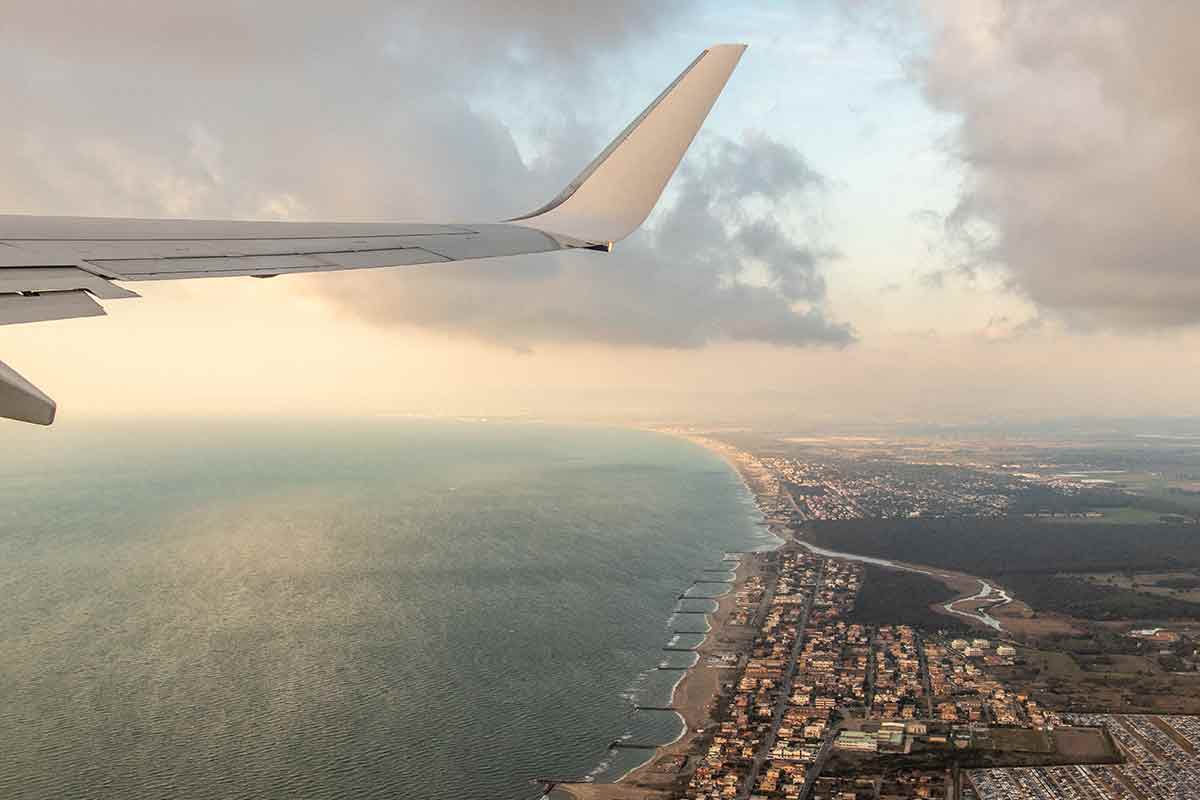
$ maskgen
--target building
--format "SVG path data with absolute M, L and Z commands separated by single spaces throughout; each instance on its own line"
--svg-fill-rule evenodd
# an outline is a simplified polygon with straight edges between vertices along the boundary
M 878 752 L 878 743 L 875 735 L 867 732 L 846 730 L 841 732 L 833 745 L 838 749 L 862 752 Z

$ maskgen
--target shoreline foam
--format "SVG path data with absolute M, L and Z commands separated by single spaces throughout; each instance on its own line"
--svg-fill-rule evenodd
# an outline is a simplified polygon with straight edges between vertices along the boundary
M 748 578 L 761 571 L 760 553 L 772 552 L 787 541 L 768 527 L 768 531 L 776 541 L 744 556 L 731 571 L 735 575 L 730 589 L 717 600 L 717 607 L 706 619 L 709 630 L 696 649 L 696 661 L 672 688 L 669 704 L 674 707 L 682 723 L 682 731 L 673 741 L 659 745 L 644 762 L 624 773 L 615 782 L 562 785 L 554 790 L 573 800 L 638 800 L 668 796 L 667 788 L 655 786 L 669 776 L 654 773 L 653 766 L 666 756 L 687 755 L 698 732 L 712 722 L 711 713 L 720 692 L 720 685 L 729 668 L 709 665 L 707 661 L 719 644 L 739 591 Z M 643 428 L 647 431 L 683 439 L 721 457 L 741 482 L 759 517 L 756 524 L 765 525 L 766 517 L 759 503 L 759 494 L 737 456 L 745 454 L 731 446 L 700 435 L 671 429 Z
M 683 722 L 681 733 L 672 741 L 658 746 L 644 762 L 623 774 L 617 781 L 610 783 L 571 784 L 558 787 L 556 791 L 575 800 L 625 800 L 666 796 L 667 789 L 660 785 L 675 777 L 653 772 L 653 766 L 664 757 L 687 754 L 700 731 L 713 721 L 711 716 L 723 678 L 730 672 L 729 668 L 710 665 L 706 660 L 719 645 L 734 606 L 737 592 L 750 576 L 758 573 L 760 566 L 759 559 L 752 556 L 741 559 L 735 571 L 735 581 L 728 592 L 719 598 L 717 611 L 707 616 L 710 629 L 704 641 L 696 648 L 697 662 L 683 675 L 672 690 L 670 704 Z

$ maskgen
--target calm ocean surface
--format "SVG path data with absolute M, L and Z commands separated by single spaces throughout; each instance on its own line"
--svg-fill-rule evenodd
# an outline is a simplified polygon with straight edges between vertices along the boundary
M 616 777 L 646 755 L 630 750 L 610 759 L 605 744 L 620 735 L 670 741 L 680 729 L 674 714 L 631 713 L 631 702 L 665 701 L 679 673 L 653 671 L 670 636 L 668 618 L 677 594 L 725 551 L 764 547 L 775 541 L 760 528 L 749 493 L 721 459 L 688 443 L 652 434 L 607 428 L 382 420 L 359 424 L 104 424 L 35 430 L 7 424 L 0 433 L 0 798 L 370 798 L 515 800 L 537 795 L 530 777 L 596 772 L 601 779 Z

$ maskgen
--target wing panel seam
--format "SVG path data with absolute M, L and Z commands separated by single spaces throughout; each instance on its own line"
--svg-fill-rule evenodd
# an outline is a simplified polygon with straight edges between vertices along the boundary
M 77 238 L 43 237 L 6 238 L 0 243 L 19 248 L 21 243 L 79 243 L 83 242 L 100 244 L 109 243 L 160 243 L 181 242 L 294 241 L 334 239 L 405 238 L 472 235 L 478 234 L 479 230 L 458 226 L 446 226 L 454 229 L 447 231 L 420 233 L 389 233 L 318 235 L 263 236 L 209 237 L 193 236 L 181 237 L 81 237 Z

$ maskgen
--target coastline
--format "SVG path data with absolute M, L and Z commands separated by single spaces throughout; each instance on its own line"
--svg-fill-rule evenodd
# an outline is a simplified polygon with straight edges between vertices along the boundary
M 771 548 L 760 552 L 744 553 L 734 570 L 734 580 L 728 591 L 717 600 L 717 609 L 706 617 L 710 630 L 696 650 L 697 658 L 693 667 L 686 671 L 672 691 L 670 704 L 682 719 L 684 729 L 674 741 L 660 745 L 646 761 L 611 783 L 585 783 L 560 785 L 551 793 L 551 797 L 573 800 L 648 800 L 669 797 L 678 772 L 658 772 L 655 767 L 665 759 L 688 755 L 696 739 L 713 720 L 712 716 L 724 678 L 732 678 L 733 668 L 711 665 L 709 659 L 723 650 L 729 649 L 730 638 L 735 632 L 727 624 L 735 605 L 736 595 L 750 577 L 760 574 L 763 566 L 761 554 L 775 549 Z M 646 427 L 638 429 L 686 440 L 721 457 L 748 490 L 766 526 L 766 521 L 760 501 L 762 494 L 762 473 L 754 474 L 746 460 L 750 456 L 734 447 L 701 435 L 675 429 Z M 772 526 L 767 527 L 781 546 L 786 541 Z
M 781 535 L 777 526 L 768 524 L 768 529 L 783 543 L 793 541 L 815 552 L 822 551 L 831 556 L 876 563 L 893 568 L 926 574 L 939 580 L 958 595 L 946 603 L 930 608 L 934 611 L 990 629 L 998 633 L 1010 633 L 1006 626 L 1026 617 L 1030 611 L 1025 604 L 988 580 L 961 572 L 889 559 L 880 559 L 819 548 L 799 535 Z M 754 456 L 734 446 L 695 432 L 673 428 L 646 428 L 652 431 L 684 439 L 719 455 L 734 469 L 753 496 L 765 521 L 768 515 L 762 505 L 763 496 L 770 491 L 778 492 L 779 486 L 772 486 L 767 471 Z
M 735 571 L 735 580 L 729 591 L 719 599 L 716 611 L 708 617 L 710 631 L 697 649 L 696 663 L 674 687 L 670 704 L 683 719 L 685 730 L 675 741 L 659 746 L 645 762 L 621 776 L 616 782 L 558 785 L 549 797 L 567 800 L 664 800 L 679 795 L 675 785 L 684 769 L 656 769 L 662 762 L 681 756 L 688 758 L 696 740 L 713 721 L 712 717 L 725 673 L 731 680 L 733 669 L 711 666 L 707 660 L 714 654 L 737 646 L 727 625 L 737 594 L 748 578 L 762 571 L 764 551 L 744 554 Z M 745 485 L 761 518 L 759 523 L 773 535 L 780 546 L 793 542 L 808 549 L 813 545 L 784 527 L 781 521 L 771 519 L 767 502 L 780 494 L 781 487 L 771 471 L 749 453 L 727 443 L 687 430 L 667 428 L 642 428 L 647 431 L 684 439 L 721 457 Z M 1001 612 L 1020 604 L 1001 589 L 973 575 L 908 563 L 832 552 L 831 556 L 879 563 L 887 567 L 929 574 L 957 592 L 958 596 L 933 610 L 1003 632 L 1002 622 L 990 616 L 989 611 Z M 754 632 L 744 628 L 747 638 Z
M 685 673 L 672 692 L 670 704 L 684 721 L 685 729 L 675 741 L 659 746 L 645 763 L 628 772 L 615 783 L 570 784 L 559 786 L 555 791 L 575 800 L 622 800 L 667 797 L 678 772 L 658 772 L 655 768 L 663 759 L 688 755 L 694 741 L 713 720 L 712 716 L 722 681 L 732 677 L 733 669 L 708 663 L 710 658 L 728 647 L 728 637 L 736 632 L 727 624 L 734 607 L 737 593 L 747 579 L 761 571 L 761 559 L 752 554 L 746 554 L 737 565 L 731 589 L 717 600 L 717 609 L 707 617 L 710 628 L 703 642 L 696 648 L 697 660 L 694 666 Z
M 772 489 L 778 491 L 777 482 L 773 482 L 770 471 L 765 467 L 752 455 L 734 446 L 698 433 L 670 428 L 647 428 L 646 430 L 686 440 L 719 456 L 731 467 L 754 498 L 756 505 L 766 520 L 767 515 L 761 504 L 762 496 Z M 788 539 L 776 535 L 781 544 Z
M 814 552 L 821 552 L 829 556 L 874 563 L 892 568 L 926 574 L 940 581 L 959 595 L 944 604 L 930 607 L 934 611 L 990 629 L 998 633 L 1011 633 L 1005 626 L 1028 615 L 1028 607 L 1001 587 L 980 577 L 956 571 L 889 559 L 880 559 L 818 547 L 797 534 L 785 536 L 779 534 L 775 525 L 768 525 L 769 529 L 781 542 L 794 541 Z M 768 471 L 756 462 L 755 457 L 733 446 L 697 433 L 666 428 L 652 430 L 688 440 L 719 455 L 736 471 L 752 494 L 765 519 L 766 515 L 761 502 L 763 492 L 779 488 L 770 486 L 763 474 Z

